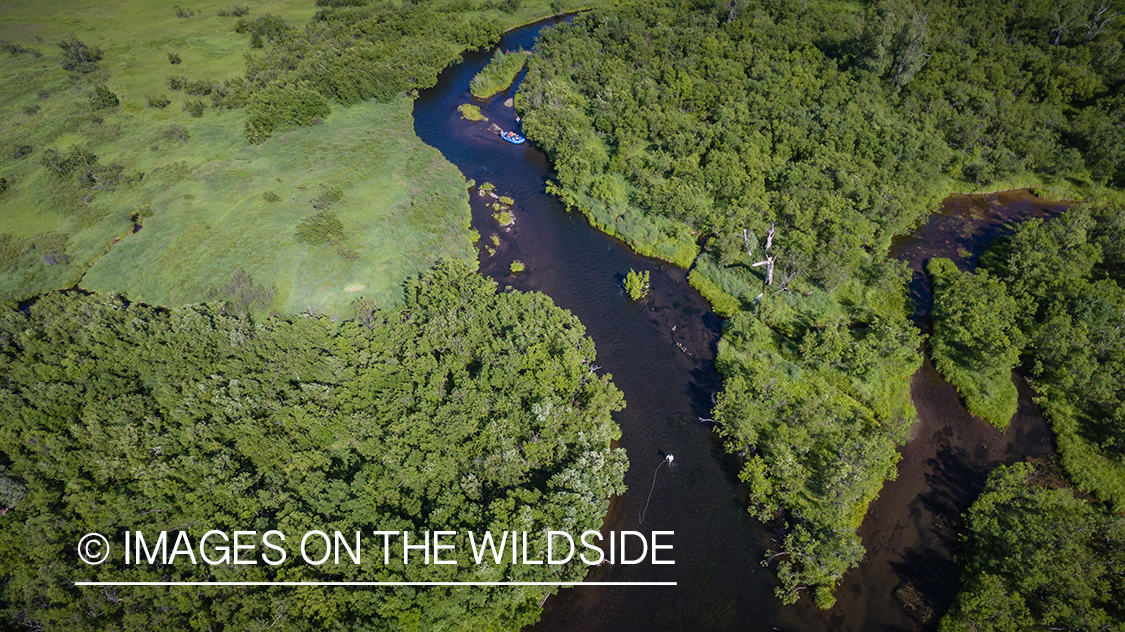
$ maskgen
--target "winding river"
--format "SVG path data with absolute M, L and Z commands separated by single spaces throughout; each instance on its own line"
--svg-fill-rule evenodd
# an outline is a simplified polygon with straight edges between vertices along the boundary
M 517 129 L 514 110 L 503 103 L 517 88 L 478 104 L 491 123 L 471 123 L 461 118 L 456 106 L 473 101 L 467 85 L 492 54 L 466 53 L 463 62 L 444 71 L 435 87 L 419 94 L 414 111 L 416 133 L 473 180 L 495 184 L 497 194 L 515 199 L 513 226 L 502 229 L 474 188 L 471 200 L 474 227 L 481 235 L 481 270 L 502 285 L 543 292 L 577 316 L 596 344 L 601 372 L 610 373 L 629 406 L 616 417 L 631 464 L 624 481 L 631 491 L 613 500 L 602 530 L 674 531 L 674 566 L 605 566 L 594 568 L 587 579 L 602 581 L 676 581 L 677 587 L 575 587 L 548 598 L 537 630 L 903 630 L 931 628 L 955 595 L 959 567 L 954 559 L 959 517 L 975 497 L 993 465 L 1051 452 L 1050 434 L 1020 379 L 1020 412 L 1005 435 L 966 414 L 951 387 L 928 364 L 915 375 L 912 392 L 919 414 L 912 441 L 902 448 L 898 479 L 887 484 L 859 530 L 869 554 L 861 567 L 848 573 L 837 592 L 839 601 L 831 611 L 818 612 L 808 599 L 784 608 L 773 598 L 774 574 L 760 563 L 773 535 L 745 512 L 746 492 L 737 479 L 738 465 L 701 417 L 709 417 L 713 397 L 722 387 L 713 362 L 723 324 L 686 280 L 686 271 L 635 255 L 624 244 L 594 229 L 581 214 L 569 212 L 543 189 L 553 170 L 545 155 L 529 143 L 517 146 L 503 142 L 488 126 Z M 927 321 L 930 297 L 920 263 L 932 256 L 951 256 L 968 267 L 987 243 L 1021 217 L 1061 210 L 1024 193 L 985 197 L 951 197 L 928 224 L 895 244 L 895 253 L 915 269 L 914 293 L 920 324 Z M 646 300 L 632 303 L 622 292 L 621 280 L 630 269 L 650 271 L 652 288 Z M 552 19 L 510 31 L 498 44 L 501 50 L 531 49 L 540 29 L 558 22 Z M 515 259 L 526 265 L 518 275 L 509 271 Z M 671 453 L 674 465 L 659 467 Z

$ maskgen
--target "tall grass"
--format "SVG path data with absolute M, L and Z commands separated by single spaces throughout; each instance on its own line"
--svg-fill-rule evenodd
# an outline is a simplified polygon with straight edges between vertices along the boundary
M 507 52 L 497 52 L 487 65 L 472 80 L 470 84 L 470 92 L 477 98 L 486 99 L 509 88 L 519 73 L 527 63 L 530 53 L 522 50 Z

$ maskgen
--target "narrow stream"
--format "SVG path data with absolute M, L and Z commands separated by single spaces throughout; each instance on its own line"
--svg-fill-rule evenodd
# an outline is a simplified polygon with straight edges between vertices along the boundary
M 629 406 L 616 417 L 631 464 L 624 481 L 631 491 L 613 501 L 602 530 L 673 531 L 675 566 L 604 566 L 593 569 L 589 581 L 677 581 L 677 587 L 575 587 L 548 598 L 537 631 L 711 630 L 904 630 L 934 627 L 918 610 L 929 608 L 940 616 L 955 594 L 959 567 L 952 557 L 959 514 L 973 501 L 992 465 L 1051 451 L 1050 436 L 1021 381 L 1020 413 L 1005 436 L 967 415 L 951 388 L 927 365 L 914 376 L 913 393 L 920 414 L 913 441 L 903 448 L 898 479 L 885 487 L 861 528 L 868 559 L 843 579 L 837 606 L 823 614 L 806 599 L 794 607 L 781 607 L 773 597 L 774 575 L 760 564 L 771 534 L 746 514 L 746 495 L 737 478 L 738 462 L 727 454 L 709 425 L 698 420 L 709 416 L 713 396 L 722 386 L 713 362 L 722 324 L 686 280 L 686 271 L 636 256 L 622 243 L 596 230 L 577 212 L 570 213 L 543 189 L 553 170 L 547 158 L 531 144 L 510 145 L 488 130 L 490 124 L 517 130 L 514 109 L 502 105 L 516 87 L 483 103 L 473 100 L 467 86 L 492 53 L 466 53 L 463 62 L 444 71 L 435 87 L 419 94 L 414 111 L 416 133 L 478 183 L 491 182 L 497 194 L 514 198 L 514 225 L 505 231 L 473 188 L 473 226 L 481 235 L 481 271 L 506 286 L 543 292 L 579 318 L 596 344 L 601 373 L 610 373 Z M 897 242 L 895 252 L 917 270 L 926 257 L 957 255 L 957 248 L 966 248 L 968 264 L 1007 223 L 1030 212 L 1023 207 L 985 204 L 992 212 L 979 213 L 975 201 L 962 207 L 951 197 L 945 210 L 911 237 Z M 625 296 L 620 281 L 630 269 L 650 271 L 652 288 L 647 299 L 634 303 Z M 540 28 L 559 22 L 550 20 L 510 31 L 498 44 L 501 50 L 531 49 Z M 924 322 L 928 313 L 928 286 L 917 275 L 911 287 Z M 489 123 L 470 123 L 459 116 L 457 105 L 476 102 Z M 924 596 L 908 610 L 903 604 L 904 586 Z M 976 213 L 982 222 L 966 234 L 961 220 Z M 515 275 L 508 268 L 517 259 L 527 267 Z M 657 468 L 669 453 L 675 455 L 674 466 Z M 498 237 L 495 255 L 482 251 Z M 641 525 L 651 484 L 653 492 Z
M 1018 411 L 1004 434 L 966 412 L 954 388 L 936 372 L 927 354 L 923 367 L 914 376 L 911 390 L 918 417 L 909 442 L 901 448 L 897 480 L 887 482 L 871 506 L 859 531 L 868 554 L 862 566 L 848 573 L 837 590 L 838 604 L 825 614 L 806 601 L 783 613 L 784 629 L 865 630 L 932 630 L 956 597 L 961 567 L 956 560 L 962 515 L 976 498 L 991 470 L 998 465 L 1046 456 L 1054 452 L 1053 438 L 1045 421 L 1032 400 L 1034 394 L 1023 378 L 1012 375 L 1019 394 Z M 996 238 L 1013 232 L 1016 223 L 1034 217 L 1051 217 L 1067 209 L 1068 203 L 1049 203 L 1022 190 L 988 195 L 954 195 L 943 201 L 942 210 L 910 234 L 895 240 L 890 255 L 906 262 L 913 274 L 909 287 L 915 306 L 915 323 L 928 334 L 931 328 L 932 289 L 923 269 L 926 261 L 937 256 L 952 259 L 963 271 L 975 268 L 980 256 Z

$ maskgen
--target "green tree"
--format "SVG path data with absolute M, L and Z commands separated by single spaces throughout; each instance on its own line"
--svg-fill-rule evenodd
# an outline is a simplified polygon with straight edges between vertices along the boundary
M 248 101 L 245 128 L 245 134 L 248 141 L 255 144 L 263 143 L 274 133 L 309 125 L 316 119 L 326 117 L 330 112 L 327 100 L 307 83 L 302 82 L 297 84 L 273 84 L 254 93 Z
M 1118 515 L 1110 514 L 1078 498 L 1070 488 L 1052 489 L 1036 481 L 1036 474 L 1030 464 L 1024 463 L 996 469 L 966 517 L 967 557 L 960 595 L 938 628 L 943 632 L 978 630 L 1006 631 L 1064 626 L 1080 630 L 1116 629 L 1125 624 L 1125 612 L 1122 608 L 1125 586 L 1117 571 L 1125 562 L 1125 521 Z
M 59 41 L 57 45 L 63 52 L 62 67 L 69 71 L 84 73 L 90 73 L 98 69 L 97 63 L 103 58 L 103 52 L 96 46 L 88 45 L 72 36 Z
M 650 275 L 648 271 L 643 271 L 639 272 L 631 269 L 627 274 L 624 280 L 624 286 L 627 293 L 632 300 L 637 301 L 643 299 L 648 293 L 650 285 Z
M 103 85 L 96 84 L 90 98 L 91 107 L 96 110 L 111 108 L 118 106 L 120 102 L 118 96 Z

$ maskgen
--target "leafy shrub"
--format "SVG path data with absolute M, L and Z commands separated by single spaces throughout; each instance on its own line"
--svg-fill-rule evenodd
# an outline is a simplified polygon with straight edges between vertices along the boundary
M 5 178 L 0 178 L 0 195 L 8 190 L 9 186 L 8 180 Z
M 188 83 L 187 78 L 182 76 L 170 76 L 165 79 L 170 90 L 177 91 L 183 89 Z
M 315 4 L 319 7 L 330 7 L 334 8 L 343 7 L 358 7 L 367 6 L 370 2 L 370 0 L 316 0 Z
M 178 18 L 187 19 L 192 17 L 196 14 L 192 9 L 188 8 L 182 8 L 178 6 L 173 6 L 174 9 Z
M 514 260 L 510 265 L 510 269 L 511 273 L 516 274 L 523 272 L 525 269 L 525 264 L 518 260 Z
M 333 187 L 323 193 L 310 201 L 313 207 L 318 210 L 325 210 L 330 207 L 333 203 L 337 203 L 343 199 L 343 190 L 337 187 Z
M 177 54 L 172 52 L 168 52 L 167 54 L 170 64 L 174 65 L 178 65 L 182 63 L 182 58 Z
M 190 134 L 185 126 L 178 124 L 172 124 L 160 132 L 164 138 L 180 142 L 187 142 L 190 138 Z
M 13 151 L 12 155 L 12 159 L 16 160 L 24 157 L 28 155 L 33 152 L 33 147 L 29 145 L 20 145 Z
M 73 146 L 65 153 L 53 148 L 45 149 L 41 160 L 44 167 L 56 178 L 72 178 L 82 188 L 103 189 L 111 188 L 120 183 L 132 182 L 142 178 L 143 174 L 125 172 L 123 165 L 116 163 L 109 165 L 100 164 L 98 156 L 77 146 Z
M 253 282 L 252 276 L 240 268 L 234 272 L 230 280 L 226 285 L 210 289 L 207 294 L 209 301 L 222 301 L 224 313 L 242 315 L 254 312 L 262 312 L 269 308 L 278 289 L 271 285 L 258 285 Z
M 264 42 L 260 34 L 256 32 L 251 34 L 250 44 L 251 48 L 259 49 L 264 48 Z
M 639 272 L 631 269 L 625 278 L 624 285 L 627 293 L 631 299 L 635 301 L 643 299 L 647 294 L 649 290 L 650 273 L 647 271 Z
M 196 80 L 198 81 L 186 82 L 182 85 L 184 91 L 188 94 L 195 96 L 205 96 L 211 94 L 213 88 L 211 82 L 206 80 Z
M 37 94 L 37 95 L 40 100 L 44 100 L 50 97 L 50 92 L 46 90 L 40 90 Z
M 351 306 L 355 320 L 369 324 L 378 307 L 374 300 L 366 297 L 361 297 L 352 302 Z
M 236 25 L 235 31 L 239 33 L 249 33 L 273 41 L 277 41 L 283 38 L 291 29 L 283 18 L 270 14 L 266 14 L 253 20 L 240 19 Z
M 138 206 L 131 215 L 131 219 L 139 225 L 146 219 L 152 216 L 153 212 L 151 208 L 151 202 L 147 202 Z
M 218 16 L 225 17 L 239 17 L 247 15 L 250 11 L 248 5 L 232 5 L 218 10 Z
M 301 220 L 296 231 L 296 238 L 300 242 L 312 245 L 328 244 L 339 245 L 343 242 L 345 236 L 343 225 L 335 213 L 325 210 L 318 210 L 317 212 Z
M 233 109 L 245 107 L 249 97 L 249 93 L 245 81 L 236 79 L 228 79 L 222 84 L 214 84 L 212 87 L 212 104 L 215 108 L 222 109 Z
M 272 191 L 264 191 L 263 194 L 263 198 L 266 202 L 275 203 L 281 200 L 278 194 Z
M 90 101 L 91 107 L 95 110 L 105 109 L 118 106 L 120 102 L 116 94 L 103 85 L 94 85 L 94 89 L 90 96 Z
M 40 57 L 41 53 L 36 50 L 26 48 L 18 44 L 1 40 L 0 41 L 0 50 L 7 52 L 12 56 L 17 56 L 21 54 L 31 54 L 35 57 Z
M 51 173 L 58 176 L 67 176 L 89 168 L 98 163 L 99 159 L 96 155 L 77 146 L 72 146 L 66 154 L 50 147 L 44 151 L 41 161 L 44 167 Z
M 64 69 L 75 72 L 88 73 L 97 70 L 97 62 L 103 58 L 103 52 L 96 46 L 90 46 L 72 36 L 58 42 L 57 46 L 65 53 L 61 64 Z
M 487 122 L 489 119 L 481 113 L 480 108 L 475 105 L 466 103 L 458 106 L 458 110 L 461 114 L 463 118 L 467 119 L 473 122 Z
M 38 104 L 34 104 L 25 106 L 21 109 L 25 115 L 32 116 L 38 113 L 41 109 Z
M 314 119 L 326 117 L 330 112 L 327 100 L 306 82 L 302 82 L 295 84 L 272 84 L 254 93 L 249 100 L 246 115 L 245 134 L 248 141 L 256 144 L 264 142 L 273 133 L 310 125 Z
M 199 100 L 193 101 L 184 101 L 183 107 L 184 111 L 188 112 L 193 118 L 201 118 L 207 105 L 203 101 Z
M 162 109 L 166 107 L 170 104 L 170 100 L 164 95 L 148 95 L 146 98 L 146 107 Z

